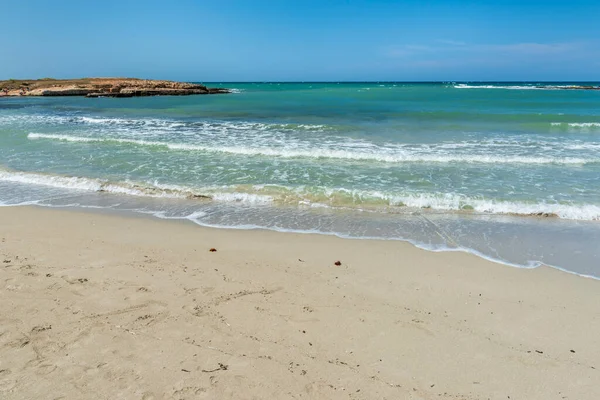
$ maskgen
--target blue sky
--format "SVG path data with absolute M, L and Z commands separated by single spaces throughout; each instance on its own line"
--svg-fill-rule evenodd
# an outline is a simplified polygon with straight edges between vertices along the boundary
M 268 81 L 373 80 L 600 80 L 600 1 L 573 0 L 569 1 L 465 1 L 443 0 L 432 1 L 276 0 L 82 1 L 0 0 L 0 79 L 19 78 L 102 76 L 122 76 L 199 81 Z

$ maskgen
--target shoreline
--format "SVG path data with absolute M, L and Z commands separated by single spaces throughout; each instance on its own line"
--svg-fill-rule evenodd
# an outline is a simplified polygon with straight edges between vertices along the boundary
M 548 268 L 579 277 L 600 281 L 600 276 L 575 271 L 567 268 L 538 261 L 533 262 L 529 265 L 519 264 L 493 257 L 475 249 L 464 247 L 452 247 L 444 246 L 440 248 L 431 246 L 411 238 L 395 237 L 353 236 L 336 232 L 330 232 L 311 230 L 305 230 L 268 227 L 256 225 L 240 226 L 213 225 L 204 223 L 187 217 L 161 217 L 155 212 L 143 212 L 127 209 L 117 209 L 109 207 L 97 206 L 57 205 L 29 204 L 22 204 L 2 205 L 0 208 L 25 207 L 30 207 L 53 210 L 59 210 L 88 213 L 112 215 L 125 218 L 138 218 L 169 221 L 177 222 L 211 230 L 271 232 L 275 233 L 297 235 L 307 235 L 317 237 L 328 237 L 353 241 L 376 241 L 401 243 L 426 252 L 435 253 L 459 253 L 475 257 L 484 261 L 510 268 L 527 270 L 541 268 Z M 507 216 L 522 218 L 547 219 L 538 215 L 517 215 L 507 214 Z M 474 216 L 474 214 L 464 213 L 452 213 L 452 215 Z M 203 199 L 203 195 L 194 198 Z M 594 223 L 595 221 L 584 221 Z M 486 216 L 485 213 L 479 216 Z
M 535 265 L 525 266 L 494 258 L 476 250 L 462 247 L 454 248 L 447 247 L 439 249 L 430 248 L 420 242 L 407 238 L 362 237 L 355 237 L 334 232 L 324 232 L 281 229 L 269 228 L 258 226 L 246 227 L 209 225 L 193 221 L 188 218 L 178 217 L 163 218 L 152 214 L 146 214 L 133 211 L 126 211 L 103 208 L 90 208 L 88 212 L 100 213 L 107 212 L 111 214 L 135 217 L 157 219 L 161 220 L 176 221 L 186 224 L 190 223 L 201 228 L 206 229 L 270 232 L 283 234 L 302 235 L 309 235 L 317 238 L 323 236 L 352 241 L 375 241 L 403 243 L 422 251 L 434 253 L 460 253 L 471 256 L 474 256 L 484 261 L 510 268 L 529 270 L 540 268 L 547 268 L 555 270 L 582 278 L 596 280 L 600 281 L 600 277 L 569 270 L 565 268 L 540 262 Z M 76 206 L 72 207 L 49 206 L 52 208 L 77 211 L 85 209 Z M 507 214 L 511 216 L 536 218 L 540 215 L 518 215 Z M 33 205 L 33 207 L 45 207 L 47 206 Z
M 375 241 L 403 243 L 417 249 L 430 253 L 459 253 L 475 257 L 484 261 L 505 267 L 516 269 L 532 270 L 540 268 L 556 270 L 571 275 L 582 278 L 600 281 L 600 276 L 591 275 L 569 270 L 565 268 L 540 262 L 537 265 L 525 266 L 494 258 L 476 250 L 461 247 L 455 248 L 447 248 L 437 249 L 429 248 L 424 244 L 409 238 L 358 237 L 349 236 L 334 232 L 329 233 L 325 232 L 291 230 L 260 227 L 213 226 L 193 221 L 188 218 L 162 218 L 152 214 L 146 214 L 133 211 L 126 211 L 103 208 L 90 208 L 89 212 L 97 213 L 101 214 L 105 212 L 126 217 L 133 217 L 146 218 L 170 221 L 177 221 L 181 223 L 194 225 L 204 229 L 231 230 L 270 232 L 283 234 L 302 235 L 308 235 L 312 236 L 316 239 L 322 236 L 352 241 Z M 545 216 L 541 217 L 537 214 L 533 215 L 507 214 L 514 217 L 548 218 Z M 85 209 L 76 206 L 74 207 L 55 207 L 61 209 L 76 211 L 81 210 L 86 213 Z M 46 206 L 34 205 L 32 207 L 44 207 Z M 473 215 L 467 213 L 464 215 Z
M 80 398 L 300 398 L 365 399 L 369 398 L 456 399 L 509 398 L 530 400 L 559 398 L 596 399 L 600 394 L 600 338 L 588 333 L 600 330 L 600 319 L 596 310 L 598 282 L 546 267 L 530 269 L 507 268 L 472 255 L 455 252 L 436 253 L 395 241 L 351 240 L 321 235 L 218 229 L 137 215 L 90 210 L 22 206 L 0 208 L 1 285 L 0 290 L 0 391 L 6 399 L 53 397 Z

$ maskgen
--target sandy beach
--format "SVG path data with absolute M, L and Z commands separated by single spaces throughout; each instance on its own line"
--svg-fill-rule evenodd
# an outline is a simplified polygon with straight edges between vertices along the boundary
M 0 398 L 5 399 L 391 399 L 550 399 L 595 400 L 600 398 L 600 282 L 544 267 L 528 270 L 495 264 L 465 253 L 431 253 L 397 241 L 348 240 L 325 236 L 204 228 L 190 223 L 124 215 L 29 207 L 0 207 Z

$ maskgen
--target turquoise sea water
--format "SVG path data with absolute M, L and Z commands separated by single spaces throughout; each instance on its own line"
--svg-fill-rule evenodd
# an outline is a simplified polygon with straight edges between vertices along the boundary
M 0 98 L 0 205 L 37 204 L 51 206 L 103 207 L 149 213 L 162 218 L 187 218 L 201 225 L 237 228 L 261 228 L 363 237 L 407 240 L 430 250 L 467 250 L 507 264 L 530 267 L 542 263 L 587 275 L 600 276 L 600 91 L 559 90 L 562 84 L 489 83 L 481 84 L 433 83 L 232 83 L 208 85 L 235 88 L 233 95 L 130 98 Z

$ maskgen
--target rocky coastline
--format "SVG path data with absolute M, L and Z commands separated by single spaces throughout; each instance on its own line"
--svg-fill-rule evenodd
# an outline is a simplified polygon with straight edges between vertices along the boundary
M 173 96 L 217 94 L 231 93 L 229 89 L 219 88 L 209 88 L 200 84 L 160 80 L 151 80 L 132 78 L 90 78 L 62 80 L 46 78 L 37 80 L 8 80 L 0 81 L 0 97 L 5 96 L 77 96 L 94 98 L 101 97 L 130 97 L 153 96 L 162 96 L 166 95 Z

